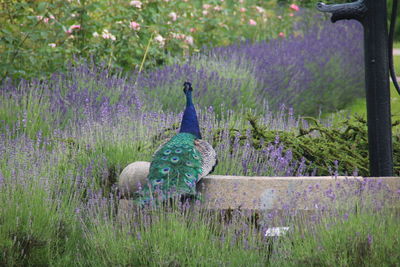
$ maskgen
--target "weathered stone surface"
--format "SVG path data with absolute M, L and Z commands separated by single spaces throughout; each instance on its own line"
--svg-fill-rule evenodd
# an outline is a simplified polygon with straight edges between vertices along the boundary
M 363 195 L 370 194 L 365 190 L 359 190 L 363 187 L 369 188 L 374 187 L 385 186 L 395 192 L 400 189 L 400 177 L 391 177 L 369 178 L 355 177 L 351 176 L 347 177 L 341 176 L 335 177 L 327 176 L 305 177 L 261 177 L 239 176 L 210 175 L 203 178 L 197 185 L 197 190 L 202 193 L 205 206 L 211 209 L 236 209 L 267 210 L 275 208 L 282 209 L 284 205 L 290 204 L 291 208 L 306 210 L 311 210 L 318 209 L 326 202 L 332 202 L 333 199 L 341 197 L 342 192 L 355 192 L 346 196 L 346 204 L 351 205 Z M 137 189 L 138 181 L 142 184 L 146 183 L 150 162 L 134 162 L 126 167 L 120 175 L 119 186 L 124 192 L 126 197 L 133 194 Z
M 340 198 L 345 199 L 346 205 L 351 205 L 360 199 L 361 195 L 369 194 L 364 190 L 359 190 L 362 186 L 367 187 L 374 186 L 385 186 L 395 192 L 400 189 L 400 177 L 382 177 L 378 178 L 346 177 L 342 176 L 334 177 L 327 176 L 305 177 L 259 177 L 237 176 L 210 175 L 203 178 L 198 185 L 198 189 L 203 195 L 207 207 L 213 209 L 244 209 L 259 210 L 282 209 L 288 206 L 295 209 L 306 210 L 320 209 L 322 204 L 328 206 L 335 199 Z
M 151 162 L 140 161 L 129 164 L 126 168 L 125 166 L 124 170 L 120 174 L 118 182 L 118 186 L 123 196 L 126 197 L 132 196 L 139 188 L 138 187 L 139 184 L 143 185 L 147 183 L 147 176 L 149 171 L 150 163 Z

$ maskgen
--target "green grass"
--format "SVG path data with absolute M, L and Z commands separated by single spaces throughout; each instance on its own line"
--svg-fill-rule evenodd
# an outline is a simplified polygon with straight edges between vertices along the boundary
M 400 42 L 394 42 L 393 47 L 393 48 L 397 48 L 400 49 Z
M 340 113 L 345 113 L 356 114 L 366 116 L 366 99 L 362 98 L 358 99 L 357 99 L 350 105 L 344 110 L 339 112 Z M 390 84 L 391 107 L 391 111 L 392 115 L 396 118 L 400 118 L 400 97 L 392 82 Z M 400 56 L 394 56 L 394 63 L 395 71 L 397 76 L 400 76 Z M 400 48 L 400 42 L 394 44 L 396 48 Z
M 274 255 L 276 263 L 281 263 L 281 266 L 397 266 L 400 261 L 399 245 L 400 243 L 399 219 L 394 213 L 387 210 L 383 210 L 375 214 L 371 211 L 366 211 L 359 214 L 349 214 L 345 216 L 333 218 L 324 217 L 321 222 L 310 226 L 305 226 L 301 229 L 296 229 L 292 235 L 284 239 L 281 249 L 288 252 Z
M 338 119 L 344 116 L 352 114 L 355 115 L 355 114 L 360 115 L 366 118 L 366 99 L 364 98 L 361 98 L 357 99 L 350 105 L 345 109 L 340 111 L 333 114 L 333 117 Z M 399 94 L 392 83 L 390 83 L 391 108 L 392 120 L 393 121 L 399 119 L 400 119 L 400 96 Z M 328 117 L 332 116 L 332 114 L 331 114 L 323 116 L 324 117 Z
M 400 97 L 393 84 L 394 83 L 390 83 L 391 106 L 391 111 L 394 116 L 400 116 Z M 358 99 L 349 109 L 351 113 L 356 114 L 354 113 L 361 114 L 366 114 L 366 100 L 362 99 Z

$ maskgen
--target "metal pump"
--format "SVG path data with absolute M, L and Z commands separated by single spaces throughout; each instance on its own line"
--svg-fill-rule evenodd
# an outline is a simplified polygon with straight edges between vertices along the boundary
M 368 137 L 369 149 L 370 173 L 371 177 L 386 176 L 393 176 L 392 134 L 390 103 L 389 65 L 392 79 L 397 90 L 400 93 L 393 66 L 393 58 L 392 54 L 394 25 L 397 11 L 397 0 L 393 0 L 392 19 L 389 36 L 387 29 L 387 11 L 386 0 L 359 0 L 355 2 L 342 4 L 333 4 L 329 5 L 322 3 L 317 3 L 317 9 L 322 12 L 327 12 L 332 14 L 331 19 L 332 22 L 345 19 L 354 19 L 358 21 L 363 25 L 364 31 L 365 71 L 367 110 Z

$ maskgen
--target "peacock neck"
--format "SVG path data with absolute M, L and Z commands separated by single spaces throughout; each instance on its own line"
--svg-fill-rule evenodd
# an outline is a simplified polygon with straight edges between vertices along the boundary
M 196 111 L 192 101 L 192 96 L 191 91 L 187 91 L 189 92 L 186 92 L 186 107 L 183 116 L 181 124 L 180 132 L 183 133 L 190 133 L 194 135 L 201 140 L 201 136 L 197 117 Z
M 193 106 L 194 107 L 192 100 L 192 92 L 190 91 L 189 90 L 186 94 L 186 108 L 190 106 Z

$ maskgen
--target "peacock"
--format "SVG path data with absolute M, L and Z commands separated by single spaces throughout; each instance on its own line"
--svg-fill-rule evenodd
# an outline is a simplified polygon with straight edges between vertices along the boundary
M 193 198 L 197 198 L 196 185 L 201 178 L 212 172 L 217 163 L 217 159 L 216 152 L 210 144 L 202 139 L 196 112 L 192 99 L 192 95 L 193 89 L 191 83 L 185 81 L 183 91 L 186 97 L 186 107 L 182 119 L 179 133 L 168 140 L 156 150 L 153 155 L 147 180 L 149 182 L 143 187 L 137 200 L 139 204 L 145 204 L 153 201 L 154 202 L 164 201 L 174 197 Z

